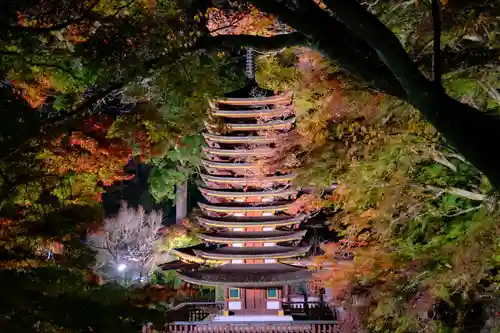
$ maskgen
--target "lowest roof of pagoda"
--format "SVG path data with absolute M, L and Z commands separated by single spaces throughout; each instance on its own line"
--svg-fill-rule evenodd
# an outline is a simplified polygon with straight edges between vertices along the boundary
M 233 242 L 284 242 L 298 240 L 302 239 L 308 230 L 292 231 L 272 230 L 274 231 L 228 231 L 198 234 L 198 237 L 203 241 L 211 243 L 220 243 L 227 244 Z
M 211 107 L 215 107 L 214 103 L 225 105 L 244 106 L 268 105 L 273 104 L 288 104 L 292 102 L 293 93 L 288 92 L 282 94 L 266 97 L 256 97 L 234 98 L 219 98 L 214 100 L 210 102 Z
M 193 249 L 194 254 L 200 257 L 210 260 L 220 260 L 243 259 L 288 258 L 301 256 L 308 252 L 311 246 L 287 246 L 273 245 L 275 246 L 251 247 L 235 247 L 231 246 L 208 249 Z
M 186 282 L 201 285 L 218 285 L 229 286 L 237 288 L 255 288 L 276 287 L 288 284 L 293 284 L 306 281 L 310 278 L 312 273 L 306 269 L 278 263 L 272 264 L 227 264 L 214 268 L 201 269 L 196 271 L 178 273 L 179 277 Z
M 266 144 L 270 143 L 275 142 L 279 139 L 279 135 L 257 136 L 228 136 L 213 134 L 206 133 L 202 133 L 204 137 L 207 142 L 212 141 L 212 142 L 227 143 L 235 144 L 239 143 L 243 144 L 245 143 L 260 144 Z
M 269 226 L 274 227 L 289 226 L 294 225 L 300 223 L 304 218 L 303 214 L 291 217 L 287 216 L 277 216 L 255 217 L 234 217 L 234 216 L 227 218 L 205 217 L 198 217 L 198 221 L 205 226 L 214 227 L 226 228 L 249 227 Z

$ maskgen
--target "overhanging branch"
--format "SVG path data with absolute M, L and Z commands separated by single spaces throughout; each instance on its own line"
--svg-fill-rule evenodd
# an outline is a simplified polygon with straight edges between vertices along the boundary
M 310 41 L 311 47 L 338 62 L 340 66 L 375 89 L 405 99 L 405 93 L 398 81 L 387 65 L 382 62 L 377 53 L 366 41 L 359 37 L 343 24 L 324 11 L 313 0 L 296 0 L 292 2 L 282 2 L 275 0 L 248 0 L 261 10 L 273 15 L 279 20 L 307 36 Z
M 65 21 L 51 26 L 43 27 L 35 27 L 16 25 L 10 25 L 6 27 L 11 30 L 28 31 L 38 33 L 42 33 L 61 30 L 64 29 L 70 25 L 84 21 L 87 17 L 99 3 L 101 0 L 93 0 L 89 7 L 83 11 L 83 13 L 81 16 L 71 19 Z

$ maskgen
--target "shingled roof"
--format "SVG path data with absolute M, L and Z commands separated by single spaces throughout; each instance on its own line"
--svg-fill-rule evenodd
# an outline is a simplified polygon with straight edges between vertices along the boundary
M 229 286 L 239 288 L 251 288 L 276 287 L 288 284 L 293 284 L 307 281 L 313 274 L 306 269 L 278 263 L 273 264 L 227 264 L 214 268 L 202 269 L 195 271 L 177 273 L 181 279 L 190 283 L 202 285 L 218 285 Z
M 289 226 L 294 225 L 300 223 L 304 219 L 304 215 L 292 216 L 294 217 L 286 216 L 244 217 L 236 217 L 232 216 L 228 218 L 206 217 L 199 217 L 197 218 L 200 223 L 210 227 L 220 227 L 224 228 L 245 227 L 268 226 L 278 227 L 281 226 Z
M 310 246 L 284 246 L 277 245 L 273 246 L 253 247 L 235 247 L 231 246 L 201 250 L 192 250 L 196 255 L 205 259 L 218 260 L 245 259 L 254 259 L 277 258 L 286 258 L 297 257 L 302 255 L 309 251 Z
M 198 237 L 203 241 L 210 243 L 221 243 L 225 244 L 233 242 L 283 242 L 303 239 L 307 231 L 308 230 L 294 231 L 272 230 L 274 231 L 258 231 L 254 232 L 244 231 L 231 231 L 207 233 L 198 234 Z

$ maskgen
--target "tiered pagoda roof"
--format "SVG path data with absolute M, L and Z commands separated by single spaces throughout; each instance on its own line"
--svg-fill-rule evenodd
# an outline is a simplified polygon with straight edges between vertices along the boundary
M 259 217 L 232 217 L 228 218 L 206 217 L 198 217 L 198 221 L 203 225 L 207 227 L 220 228 L 252 228 L 261 226 L 264 227 L 288 227 L 300 224 L 303 220 L 304 216 L 300 215 L 292 216 L 285 216 Z
M 285 199 L 296 196 L 297 191 L 290 188 L 284 188 L 265 190 L 247 191 L 245 192 L 241 191 L 213 189 L 200 187 L 199 190 L 209 202 L 213 202 L 214 198 L 226 198 L 230 199 L 247 198 L 276 198 Z
M 295 174 L 289 174 L 276 176 L 256 177 L 239 176 L 233 177 L 210 175 L 206 174 L 202 174 L 201 177 L 205 184 L 210 187 L 216 189 L 234 188 L 237 189 L 244 187 L 251 187 L 264 189 L 282 185 L 283 186 L 288 186 L 292 183 L 290 182 L 295 178 Z
M 277 130 L 290 130 L 295 121 L 295 118 L 291 118 L 284 120 L 279 120 L 271 121 L 263 123 L 233 123 L 229 122 L 225 123 L 226 130 L 235 131 L 254 131 Z M 207 130 L 211 133 L 217 133 L 217 125 L 206 124 Z
M 269 148 L 247 149 L 221 149 L 206 147 L 202 147 L 202 149 L 208 158 L 212 155 L 234 157 L 246 157 L 248 156 L 253 157 L 257 157 L 255 156 L 261 157 L 272 156 L 276 154 L 276 149 Z
M 264 136 L 258 135 L 246 135 L 230 136 L 214 134 L 207 133 L 203 133 L 203 135 L 209 146 L 210 146 L 214 143 L 243 144 L 269 144 L 275 142 L 279 140 L 279 135 L 268 135 Z
M 279 212 L 284 212 L 288 210 L 293 207 L 293 202 L 282 204 L 260 205 L 251 206 L 247 205 L 230 205 L 232 206 L 199 203 L 200 208 L 205 212 L 210 214 L 211 213 L 241 213 L 260 212 L 258 213 L 270 212 L 274 213 Z
M 199 234 L 198 237 L 203 241 L 207 243 L 219 243 L 226 244 L 234 242 L 284 242 L 301 240 L 305 236 L 306 230 L 297 231 L 279 230 L 275 230 L 273 231 L 258 231 L 254 232 L 248 231 L 229 231 L 206 233 Z
M 279 107 L 272 109 L 260 109 L 238 110 L 227 110 L 216 108 L 215 107 L 210 109 L 212 115 L 217 116 L 228 118 L 249 118 L 254 117 L 263 118 L 280 117 L 287 116 L 293 114 L 293 107 L 291 106 Z
M 311 273 L 307 270 L 302 268 L 284 264 L 276 263 L 278 264 L 226 264 L 215 268 L 207 269 L 202 269 L 195 271 L 183 272 L 179 274 L 180 278 L 188 283 L 210 285 L 216 285 L 229 286 L 237 288 L 257 288 L 282 286 L 284 284 L 293 284 L 306 281 L 311 277 Z
M 280 170 L 280 166 L 265 163 L 266 159 L 280 153 L 279 142 L 293 126 L 295 120 L 292 104 L 292 94 L 245 98 L 237 97 L 221 98 L 210 102 L 211 116 L 220 119 L 219 125 L 207 124 L 208 133 L 203 134 L 208 146 L 203 148 L 204 154 L 202 180 L 206 185 L 199 190 L 208 201 L 199 205 L 203 213 L 197 220 L 208 229 L 197 236 L 207 245 L 173 250 L 184 261 L 203 264 L 211 263 L 219 266 L 180 273 L 182 279 L 193 284 L 222 285 L 235 288 L 261 288 L 305 281 L 311 276 L 307 269 L 279 263 L 278 260 L 303 257 L 311 247 L 300 242 L 307 231 L 296 230 L 304 218 L 293 207 L 298 192 L 290 188 L 295 175 L 287 170 Z

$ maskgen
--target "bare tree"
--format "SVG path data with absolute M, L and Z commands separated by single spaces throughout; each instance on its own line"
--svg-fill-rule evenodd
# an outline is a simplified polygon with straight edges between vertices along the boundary
M 162 212 L 158 211 L 146 212 L 142 206 L 137 209 L 129 208 L 125 202 L 122 202 L 121 207 L 117 215 L 106 219 L 102 229 L 98 232 L 88 235 L 87 241 L 88 245 L 97 251 L 95 270 L 102 274 L 108 278 L 115 279 L 126 282 L 140 283 L 145 282 L 146 278 L 150 273 L 153 267 L 155 255 L 155 249 L 159 236 L 159 231 L 162 226 Z

